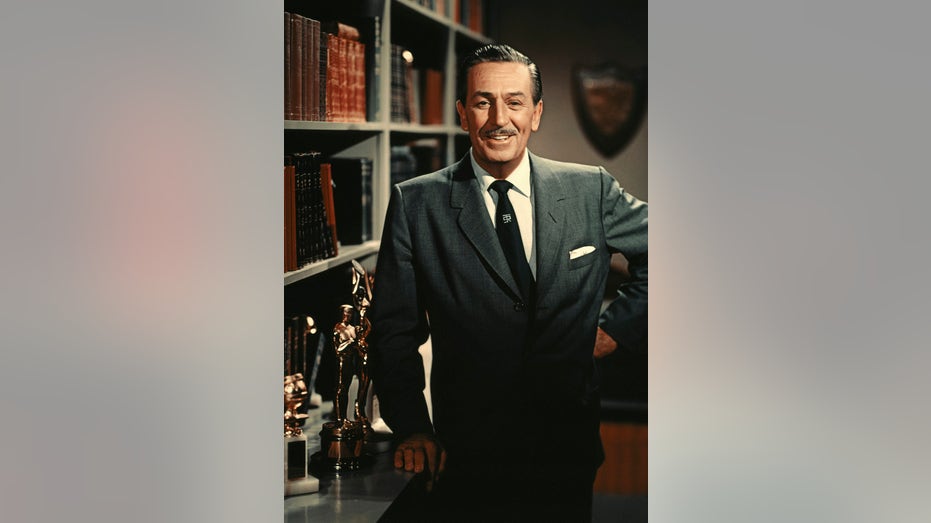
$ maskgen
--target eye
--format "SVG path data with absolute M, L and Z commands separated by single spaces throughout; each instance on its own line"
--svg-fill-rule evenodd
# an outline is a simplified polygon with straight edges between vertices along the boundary
M 524 104 L 519 100 L 512 100 L 508 102 L 508 105 L 514 107 L 521 106 Z
M 491 104 L 486 100 L 483 100 L 476 103 L 476 107 L 483 108 L 487 107 Z

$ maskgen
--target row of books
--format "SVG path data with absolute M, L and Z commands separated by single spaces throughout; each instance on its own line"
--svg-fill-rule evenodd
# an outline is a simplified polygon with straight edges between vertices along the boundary
M 286 155 L 284 169 L 284 272 L 295 271 L 307 264 L 336 256 L 340 245 L 360 244 L 372 239 L 372 160 L 367 158 L 331 158 L 325 161 L 322 153 L 314 151 Z
M 431 138 L 423 138 L 404 145 L 391 146 L 391 157 L 390 178 L 391 186 L 416 176 L 436 171 L 443 167 L 443 150 L 439 139 Z
M 451 12 L 453 21 L 464 25 L 477 32 L 482 32 L 484 25 L 484 21 L 483 0 L 411 0 L 416 4 L 431 10 L 444 17 L 449 16 L 447 9 Z
M 366 61 L 365 45 L 360 39 L 360 33 L 357 28 L 338 22 L 323 22 L 285 11 L 284 16 L 284 119 L 290 120 L 330 121 L 341 122 L 362 122 L 366 120 Z
M 412 55 L 399 45 L 391 44 L 391 122 L 416 123 L 428 125 L 443 124 L 443 106 L 444 76 L 441 71 L 429 68 L 415 68 L 411 59 Z

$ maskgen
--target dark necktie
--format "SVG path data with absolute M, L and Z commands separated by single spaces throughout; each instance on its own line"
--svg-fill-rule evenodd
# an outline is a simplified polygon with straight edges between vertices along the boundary
M 503 180 L 497 180 L 489 186 L 498 193 L 495 222 L 498 238 L 513 275 L 519 287 L 524 298 L 529 302 L 533 299 L 532 290 L 534 281 L 530 267 L 525 256 L 523 244 L 515 212 L 507 195 L 508 190 L 514 186 L 510 182 Z

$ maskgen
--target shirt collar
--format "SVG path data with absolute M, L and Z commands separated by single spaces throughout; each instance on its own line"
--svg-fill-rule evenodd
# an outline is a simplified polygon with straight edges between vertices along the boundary
M 521 162 L 511 174 L 505 179 L 513 184 L 516 190 L 525 196 L 529 198 L 531 193 L 529 150 L 525 149 Z M 473 151 L 470 147 L 470 154 L 469 156 L 474 173 L 482 187 L 482 190 L 487 192 L 490 184 L 496 180 L 491 174 L 486 171 L 476 162 Z

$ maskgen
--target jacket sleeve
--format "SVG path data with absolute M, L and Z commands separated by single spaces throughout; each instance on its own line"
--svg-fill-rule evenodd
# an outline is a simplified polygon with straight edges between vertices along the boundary
M 428 337 L 428 326 L 426 313 L 419 295 L 409 227 L 402 192 L 398 186 L 394 186 L 390 199 L 376 269 L 372 308 L 373 328 L 372 332 L 375 369 L 374 386 L 382 415 L 398 439 L 419 432 L 433 433 L 423 392 L 425 386 L 423 362 L 418 350 Z
M 647 203 L 639 200 L 622 189 L 615 178 L 601 167 L 602 218 L 607 246 L 611 252 L 620 252 L 627 258 L 630 278 L 619 286 L 617 296 L 602 314 L 599 320 L 599 326 L 618 343 L 619 348 L 633 350 L 645 346 L 647 337 L 648 281 L 647 248 Z

